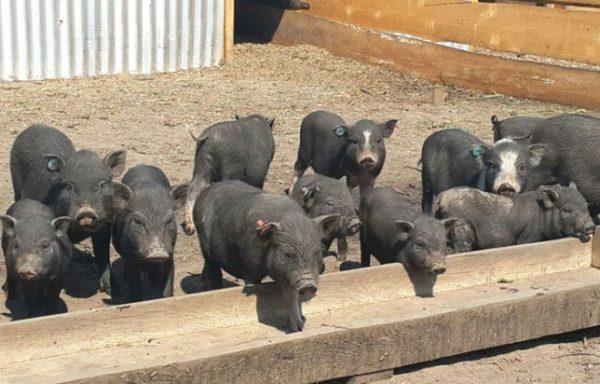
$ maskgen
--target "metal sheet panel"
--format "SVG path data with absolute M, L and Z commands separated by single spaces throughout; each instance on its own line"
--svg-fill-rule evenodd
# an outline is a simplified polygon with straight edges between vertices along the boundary
M 80 77 L 122 73 L 145 74 L 153 72 L 165 72 L 218 65 L 224 59 L 224 34 L 225 0 L 0 0 L 0 80 L 31 80 Z

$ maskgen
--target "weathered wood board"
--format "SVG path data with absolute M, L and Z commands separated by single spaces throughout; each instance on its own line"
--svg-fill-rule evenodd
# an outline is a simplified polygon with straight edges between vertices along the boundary
M 437 280 L 434 298 L 415 297 L 413 283 L 401 265 L 389 265 L 324 275 L 316 298 L 305 306 L 308 324 L 304 332 L 286 335 L 282 328 L 282 313 L 278 311 L 279 291 L 274 284 L 233 288 L 154 301 L 20 321 L 0 326 L 0 383 L 75 382 L 97 383 L 165 381 L 254 383 L 258 382 L 303 383 L 388 370 L 400 366 L 465 352 L 573 330 L 600 324 L 600 271 L 591 265 L 595 242 L 583 244 L 573 238 L 452 256 L 448 262 L 448 271 Z
M 436 41 L 449 41 L 467 44 L 486 49 L 523 54 L 529 54 L 600 65 L 600 14 L 593 12 L 579 12 L 555 8 L 537 7 L 528 4 L 476 3 L 468 2 L 458 3 L 450 1 L 446 2 L 430 3 L 426 0 L 312 0 L 310 9 L 307 14 L 350 25 L 381 31 L 405 33 Z M 586 5 L 600 5 L 599 0 L 580 0 Z
M 435 82 L 477 90 L 488 93 L 499 93 L 513 96 L 600 110 L 600 73 L 596 71 L 565 67 L 535 62 L 510 59 L 466 51 L 424 41 L 367 30 L 299 12 L 282 12 L 253 1 L 245 1 L 238 8 L 238 28 L 266 34 L 262 38 L 269 38 L 272 42 L 285 45 L 309 44 L 324 48 L 337 55 L 353 58 L 360 61 L 383 66 Z

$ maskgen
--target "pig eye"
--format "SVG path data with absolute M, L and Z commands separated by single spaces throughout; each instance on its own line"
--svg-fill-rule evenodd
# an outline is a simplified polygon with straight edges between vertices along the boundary
M 137 227 L 142 228 L 144 227 L 144 223 L 139 219 L 136 217 L 132 217 L 130 220 L 131 224 L 132 224 Z
M 103 180 L 99 182 L 95 190 L 96 191 L 106 188 L 108 186 L 108 182 L 107 180 Z
M 418 250 L 422 250 L 426 248 L 425 247 L 424 244 L 420 243 L 415 243 L 414 246 L 414 248 Z
M 380 138 L 378 139 L 377 139 L 376 143 L 380 144 L 380 142 L 381 144 L 383 140 Z
M 72 185 L 68 183 L 64 185 L 64 189 L 67 191 L 72 191 L 73 189 Z
M 349 141 L 351 144 L 358 144 L 358 140 L 354 139 L 355 138 L 350 138 Z
M 43 250 L 46 251 L 46 252 L 51 250 L 52 249 L 51 242 L 48 240 L 43 240 L 40 245 Z

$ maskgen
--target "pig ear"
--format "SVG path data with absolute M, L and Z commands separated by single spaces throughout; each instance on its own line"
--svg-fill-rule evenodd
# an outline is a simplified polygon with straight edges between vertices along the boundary
M 5 234 L 10 237 L 14 237 L 14 228 L 17 224 L 17 220 L 13 217 L 9 215 L 0 215 L 0 221 L 2 222 L 3 232 Z
M 334 134 L 338 137 L 346 137 L 348 133 L 349 128 L 345 125 L 339 125 L 333 129 Z
M 258 220 L 256 223 L 256 233 L 258 237 L 262 239 L 266 239 L 275 232 L 280 231 L 282 228 L 280 223 L 274 222 L 266 222 L 262 220 Z
M 398 122 L 398 120 L 397 119 L 393 119 L 385 122 L 381 124 L 383 136 L 387 138 L 391 137 Z
M 409 239 L 410 235 L 414 228 L 413 224 L 407 221 L 403 221 L 397 220 L 399 221 L 395 221 L 396 228 L 398 232 L 398 237 L 400 241 L 406 241 Z
M 120 182 L 112 181 L 114 192 L 113 205 L 116 210 L 121 210 L 127 208 L 127 202 L 132 198 L 134 193 L 128 186 Z
M 71 220 L 69 216 L 60 216 L 62 217 L 55 218 L 52 222 L 52 226 L 54 227 L 56 235 L 60 237 L 66 236 L 71 223 Z
M 178 210 L 185 204 L 187 197 L 189 184 L 182 184 L 174 187 L 170 190 L 170 195 L 171 197 L 174 201 L 174 210 Z
M 106 166 L 111 170 L 113 177 L 119 177 L 123 172 L 125 168 L 126 162 L 126 150 L 118 150 L 108 153 L 104 158 L 102 162 Z
M 546 209 L 550 209 L 555 206 L 554 205 L 559 199 L 559 193 L 553 189 L 540 187 L 540 192 L 541 190 L 542 195 L 539 201 L 543 206 Z
M 572 190 L 573 189 L 577 191 L 578 190 L 577 186 L 574 182 L 570 181 L 572 182 L 569 182 L 569 186 Z
M 459 219 L 457 218 L 449 218 L 441 221 L 447 231 L 452 229 L 459 221 Z
M 268 125 L 270 126 L 271 130 L 274 128 L 275 120 L 275 118 L 271 118 L 266 120 Z
M 533 144 L 528 146 L 528 160 L 529 164 L 533 167 L 536 167 L 540 165 L 543 156 L 547 148 L 548 147 L 544 144 Z
M 338 214 L 330 214 L 316 217 L 311 220 L 316 224 L 324 239 L 332 239 L 339 230 L 341 216 Z
M 346 175 L 344 176 L 343 177 L 338 180 L 346 185 L 347 185 L 347 177 Z
M 61 156 L 53 154 L 44 154 L 43 156 L 45 160 L 47 163 L 46 168 L 47 166 L 47 170 L 53 173 L 60 172 L 60 171 L 64 166 L 66 162 L 65 161 Z
M 301 191 L 303 195 L 303 208 L 307 210 L 311 208 L 314 203 L 315 198 L 315 194 L 321 189 L 316 185 L 312 185 L 314 186 L 306 187 L 302 187 Z

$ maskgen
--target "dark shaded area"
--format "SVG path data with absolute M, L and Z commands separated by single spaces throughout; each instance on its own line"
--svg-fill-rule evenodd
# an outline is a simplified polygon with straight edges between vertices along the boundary
M 5 304 L 6 308 L 11 312 L 5 312 L 1 313 L 2 316 L 10 318 L 12 321 L 25 319 L 56 314 L 64 313 L 68 311 L 66 303 L 59 297 L 56 308 L 50 313 L 44 313 L 42 308 L 39 309 L 40 313 L 34 313 L 29 315 L 25 302 L 23 300 L 17 299 L 7 300 Z
M 257 318 L 260 323 L 271 326 L 286 333 L 293 333 L 287 325 L 286 316 L 286 311 L 281 305 L 281 290 L 277 284 L 272 282 L 271 282 L 254 285 L 246 285 L 243 289 L 243 293 L 248 296 L 256 296 L 256 302 Z
M 73 256 L 63 284 L 64 292 L 71 297 L 80 298 L 88 298 L 96 294 L 99 288 L 97 267 L 92 253 L 80 250 L 74 247 L 73 252 Z
M 267 43 L 271 41 L 278 27 L 285 11 L 285 6 L 282 6 L 282 0 L 237 0 L 235 6 L 235 43 L 253 42 L 254 43 Z
M 196 293 L 204 291 L 208 291 L 204 287 L 201 278 L 201 274 L 196 274 L 188 273 L 188 275 L 181 280 L 180 285 L 181 289 L 187 294 Z M 227 288 L 234 287 L 239 285 L 232 281 L 228 280 L 224 278 L 223 281 L 223 288 Z

